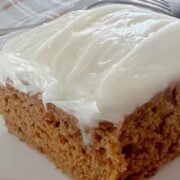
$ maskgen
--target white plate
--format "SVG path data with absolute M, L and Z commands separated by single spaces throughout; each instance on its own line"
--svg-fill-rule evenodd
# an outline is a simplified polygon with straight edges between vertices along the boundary
M 4 123 L 2 119 L 0 119 L 0 180 L 56 180 L 71 180 L 67 176 L 63 175 L 60 171 L 56 169 L 53 163 L 49 162 L 44 156 L 30 148 L 22 142 L 20 141 L 14 136 L 8 133 L 6 127 L 5 129 Z M 180 158 L 177 158 L 176 160 L 170 163 L 166 166 L 154 177 L 150 180 L 180 180 Z

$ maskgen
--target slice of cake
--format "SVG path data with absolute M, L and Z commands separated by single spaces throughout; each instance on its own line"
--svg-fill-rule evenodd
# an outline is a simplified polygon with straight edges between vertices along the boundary
M 51 22 L 35 28 L 26 32 L 7 43 L 0 52 L 0 112 L 4 117 L 9 130 L 31 146 L 43 153 L 50 159 L 62 170 L 75 179 L 84 180 L 139 180 L 152 176 L 166 162 L 180 155 L 180 25 L 180 21 L 175 18 L 131 6 L 121 5 L 109 5 L 94 9 L 71 12 Z

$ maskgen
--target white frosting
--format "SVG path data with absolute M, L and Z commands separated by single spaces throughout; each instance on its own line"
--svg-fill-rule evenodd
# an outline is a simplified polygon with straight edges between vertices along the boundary
M 180 21 L 172 17 L 155 13 L 148 10 L 130 6 L 122 5 L 109 5 L 95 9 L 72 12 L 67 14 L 51 22 L 38 27 L 26 32 L 7 43 L 0 53 L 0 83 L 4 85 L 7 79 L 11 79 L 15 87 L 22 92 L 34 94 L 41 91 L 44 104 L 50 102 L 70 113 L 74 114 L 79 119 L 79 124 L 83 126 L 92 126 L 101 120 L 108 120 L 115 123 L 122 122 L 125 116 L 132 112 L 138 107 L 149 101 L 152 97 L 165 88 L 173 81 L 180 79 Z

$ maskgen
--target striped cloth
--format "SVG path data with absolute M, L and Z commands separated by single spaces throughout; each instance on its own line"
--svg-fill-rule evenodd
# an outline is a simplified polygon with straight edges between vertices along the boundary
M 70 9 L 78 0 L 0 0 L 0 29 L 12 28 L 21 26 L 34 24 L 43 22 L 50 18 L 52 18 L 59 15 L 59 14 L 64 12 Z

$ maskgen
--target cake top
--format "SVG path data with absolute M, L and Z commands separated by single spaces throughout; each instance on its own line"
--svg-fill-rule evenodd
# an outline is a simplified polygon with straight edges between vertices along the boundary
M 69 13 L 53 21 L 35 28 L 26 32 L 10 41 L 6 44 L 0 53 L 0 82 L 5 86 L 7 79 L 11 80 L 15 88 L 22 92 L 35 94 L 41 92 L 44 103 L 52 103 L 77 117 L 78 121 L 81 126 L 93 126 L 98 122 L 102 120 L 108 120 L 114 123 L 118 123 L 123 121 L 124 117 L 132 112 L 138 107 L 149 101 L 152 97 L 165 88 L 172 82 L 180 79 L 180 21 L 175 18 L 157 13 L 144 9 L 136 7 L 124 5 L 109 5 L 89 10 L 83 10 Z

